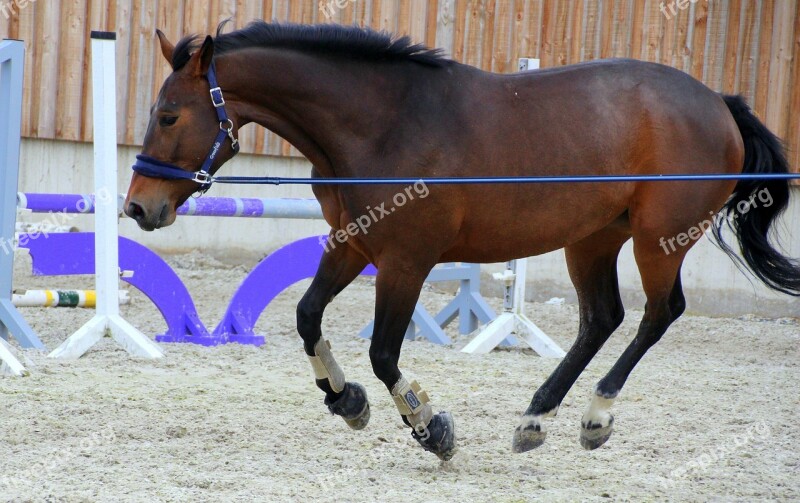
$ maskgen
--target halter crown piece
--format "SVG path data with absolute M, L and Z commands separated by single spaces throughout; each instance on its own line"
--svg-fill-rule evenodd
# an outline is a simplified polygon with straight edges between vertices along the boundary
M 219 123 L 219 132 L 200 170 L 196 172 L 189 172 L 173 164 L 168 163 L 143 155 L 136 155 L 136 162 L 132 168 L 136 173 L 147 177 L 174 180 L 190 180 L 200 184 L 199 193 L 205 193 L 211 187 L 213 180 L 210 170 L 219 150 L 226 140 L 230 139 L 235 156 L 239 151 L 239 141 L 234 135 L 234 122 L 228 117 L 225 107 L 225 100 L 221 89 L 218 85 L 214 61 L 212 62 L 207 73 L 207 77 L 210 87 L 210 94 L 212 103 L 216 111 Z

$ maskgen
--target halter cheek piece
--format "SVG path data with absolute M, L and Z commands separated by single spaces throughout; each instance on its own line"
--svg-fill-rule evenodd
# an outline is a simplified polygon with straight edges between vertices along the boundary
M 146 177 L 174 180 L 190 180 L 200 184 L 199 193 L 204 193 L 211 187 L 213 179 L 211 175 L 210 170 L 219 151 L 226 139 L 230 139 L 235 156 L 239 151 L 239 141 L 234 135 L 234 122 L 226 115 L 225 102 L 222 91 L 217 82 L 215 65 L 212 61 L 207 76 L 210 87 L 210 96 L 218 117 L 219 125 L 219 131 L 212 147 L 199 171 L 195 172 L 189 172 L 175 165 L 154 159 L 148 156 L 136 155 L 137 162 L 132 167 L 135 172 Z

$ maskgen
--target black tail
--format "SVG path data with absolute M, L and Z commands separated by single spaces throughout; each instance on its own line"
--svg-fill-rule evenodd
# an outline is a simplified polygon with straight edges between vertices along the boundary
M 800 265 L 795 261 L 783 255 L 771 245 L 769 240 L 770 230 L 775 220 L 788 206 L 790 191 L 789 182 L 785 180 L 742 180 L 737 185 L 732 196 L 722 209 L 720 218 L 713 227 L 713 235 L 722 250 L 740 265 L 744 265 L 770 288 L 794 296 L 800 296 Z M 788 173 L 789 168 L 782 142 L 755 116 L 741 96 L 722 96 L 740 130 L 745 148 L 744 173 Z M 723 239 L 722 230 L 726 225 L 734 231 L 741 249 L 742 257 L 737 256 L 732 248 Z

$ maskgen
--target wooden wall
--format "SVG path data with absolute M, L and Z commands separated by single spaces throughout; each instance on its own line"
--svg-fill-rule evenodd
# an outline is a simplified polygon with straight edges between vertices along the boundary
M 514 72 L 518 57 L 539 57 L 544 68 L 598 58 L 629 57 L 665 63 L 695 75 L 715 90 L 744 94 L 767 124 L 790 145 L 793 166 L 800 166 L 800 0 L 679 0 L 690 5 L 667 18 L 660 10 L 661 1 L 668 7 L 674 0 L 349 0 L 343 9 L 335 8 L 334 22 L 363 25 L 410 35 L 416 40 L 445 49 L 456 60 L 498 72 Z M 118 96 L 120 143 L 140 144 L 147 124 L 149 107 L 169 69 L 158 51 L 154 31 L 158 26 L 173 40 L 188 33 L 212 33 L 219 21 L 232 17 L 239 28 L 255 17 L 305 23 L 326 22 L 317 0 L 115 0 L 37 0 L 7 19 L 0 13 L 0 37 L 24 39 L 28 50 L 23 132 L 26 137 L 89 141 L 92 135 L 88 34 L 92 28 L 118 32 L 119 91 Z M 251 126 L 241 133 L 245 152 L 279 155 L 297 155 L 296 151 L 274 135 Z

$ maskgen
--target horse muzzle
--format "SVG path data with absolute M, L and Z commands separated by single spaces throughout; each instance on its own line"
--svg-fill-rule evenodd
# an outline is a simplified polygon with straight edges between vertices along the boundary
M 175 215 L 170 210 L 169 204 L 165 202 L 154 208 L 149 208 L 145 205 L 132 199 L 125 207 L 125 211 L 126 215 L 136 221 L 141 229 L 149 232 L 150 231 L 171 225 L 175 219 Z

